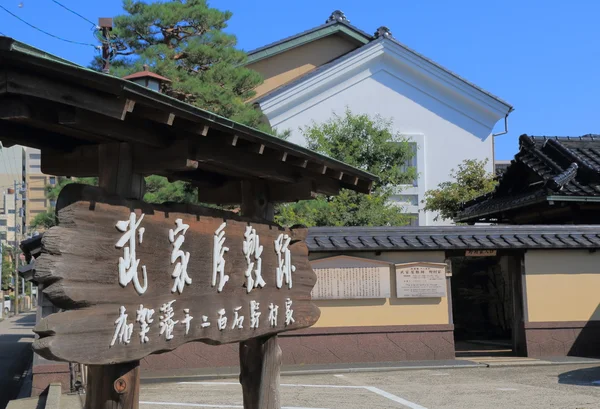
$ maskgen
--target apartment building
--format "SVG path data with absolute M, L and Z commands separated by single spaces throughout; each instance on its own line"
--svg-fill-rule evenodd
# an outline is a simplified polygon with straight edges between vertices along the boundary
M 24 169 L 23 165 L 24 157 L 24 148 L 21 146 L 15 146 L 8 148 L 1 146 L 0 149 L 0 241 L 4 244 L 8 244 L 13 245 L 15 240 L 15 231 L 22 229 L 23 221 L 21 214 L 18 213 L 15 221 L 16 203 L 14 190 L 15 182 L 22 184 L 24 177 Z M 17 230 L 14 226 L 20 226 Z
M 31 223 L 38 214 L 46 211 L 56 204 L 52 201 L 47 199 L 47 186 L 51 186 L 57 183 L 57 177 L 43 174 L 41 170 L 41 153 L 39 149 L 29 148 L 24 148 L 25 154 L 24 162 L 26 189 L 26 199 L 24 203 L 24 217 L 25 215 L 24 225 L 27 226 L 27 232 L 29 232 Z

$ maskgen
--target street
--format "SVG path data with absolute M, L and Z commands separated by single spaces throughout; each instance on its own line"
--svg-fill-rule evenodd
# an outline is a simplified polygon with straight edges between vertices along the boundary
M 32 329 L 35 324 L 35 312 L 30 312 L 11 317 L 0 322 L 0 409 L 4 408 L 7 404 L 9 400 L 16 398 L 19 392 L 19 382 L 24 371 L 28 369 L 32 359 L 31 341 L 35 338 Z
M 281 376 L 281 391 L 282 407 L 289 409 L 386 409 L 399 408 L 422 409 L 511 409 L 515 408 L 542 409 L 554 408 L 567 409 L 600 409 L 600 367 L 587 365 L 549 365 L 535 366 L 434 370 L 415 370 L 391 372 L 309 375 L 297 376 Z M 218 408 L 242 408 L 241 388 L 236 378 L 216 381 L 209 381 L 141 384 L 141 408 L 150 409 L 181 407 Z

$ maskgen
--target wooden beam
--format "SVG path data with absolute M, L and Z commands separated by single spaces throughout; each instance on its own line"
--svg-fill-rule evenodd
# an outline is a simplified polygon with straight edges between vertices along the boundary
M 99 161 L 99 186 L 105 189 L 110 193 L 129 199 L 140 199 L 144 196 L 145 190 L 145 183 L 143 175 L 134 171 L 133 147 L 126 143 L 113 143 L 113 144 L 98 145 Z
M 129 119 L 125 121 L 112 119 L 83 109 L 76 109 L 76 111 L 59 109 L 58 120 L 59 124 L 91 133 L 96 133 L 117 142 L 131 142 L 156 147 L 166 147 L 168 144 L 168 136 L 162 134 L 158 131 L 148 126 L 133 119 Z
M 9 97 L 0 99 L 0 106 L 3 112 L 1 115 L 5 119 L 24 124 L 29 126 L 48 131 L 89 142 L 105 143 L 111 140 L 91 132 L 87 132 L 69 128 L 58 123 L 57 107 L 56 103 L 52 104 L 35 98 L 29 98 L 25 100 L 21 98 Z M 62 109 L 74 112 L 74 108 L 66 105 L 62 105 Z
M 12 94 L 35 97 L 44 100 L 82 108 L 107 116 L 118 119 L 122 119 L 126 111 L 128 100 L 112 95 L 103 93 L 97 90 L 85 89 L 55 79 L 29 73 L 25 71 L 9 70 L 7 73 L 7 92 Z
M 90 177 L 97 176 L 99 172 L 99 168 L 98 145 L 89 145 L 75 148 L 72 152 L 59 152 L 43 149 L 41 153 L 41 171 L 46 174 L 57 175 L 81 177 Z
M 302 158 L 288 154 L 285 162 L 291 165 L 303 168 L 306 168 L 308 164 L 308 160 L 304 158 Z
M 202 167 L 204 163 L 211 165 L 240 171 L 248 177 L 256 177 L 264 179 L 280 181 L 289 183 L 298 181 L 301 175 L 283 164 L 279 162 L 273 162 L 267 161 L 259 155 L 240 150 L 226 144 L 220 144 L 218 138 L 194 139 L 193 144 L 195 148 L 195 159 L 199 161 L 199 167 Z
M 193 159 L 193 153 L 187 140 L 177 140 L 168 147 L 164 149 L 149 148 L 144 146 L 136 145 L 133 150 L 134 172 L 147 175 L 152 174 L 163 174 L 178 171 L 189 171 L 198 169 L 199 163 Z
M 169 126 L 172 126 L 175 120 L 176 116 L 173 112 L 171 112 L 148 106 L 137 103 L 132 111 L 132 116 L 146 119 L 156 123 L 158 123 Z
M 25 146 L 41 149 L 48 148 L 60 151 L 67 151 L 86 143 L 65 135 L 50 131 L 43 130 L 30 126 L 14 122 L 1 120 L 0 123 L 0 140 L 6 140 Z
M 7 120 L 23 120 L 30 119 L 32 116 L 31 111 L 29 107 L 22 99 L 13 97 L 9 97 L 0 99 L 0 119 Z
M 231 181 L 220 186 L 209 188 L 202 187 L 198 189 L 198 201 L 201 203 L 224 205 L 234 205 L 241 204 L 242 200 L 241 185 L 241 181 Z

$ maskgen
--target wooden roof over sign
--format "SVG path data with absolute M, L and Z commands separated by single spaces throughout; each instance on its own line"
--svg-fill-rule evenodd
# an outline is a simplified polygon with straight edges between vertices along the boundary
M 241 194 L 238 182 L 242 180 L 262 180 L 268 183 L 271 201 L 290 201 L 313 198 L 315 193 L 336 195 L 341 187 L 369 194 L 375 176 L 271 135 L 243 125 L 128 81 L 85 68 L 6 37 L 0 37 L 0 139 L 5 146 L 18 144 L 42 149 L 42 172 L 49 174 L 84 177 L 98 175 L 98 145 L 116 142 L 130 143 L 134 150 L 134 171 L 143 174 L 159 174 L 174 180 L 190 181 L 202 188 L 202 201 L 212 203 L 239 203 Z

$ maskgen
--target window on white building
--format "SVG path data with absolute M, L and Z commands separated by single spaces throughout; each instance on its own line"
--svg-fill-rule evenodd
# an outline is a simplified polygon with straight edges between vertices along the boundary
M 413 154 L 410 160 L 409 160 L 404 164 L 402 166 L 402 170 L 405 171 L 412 167 L 418 174 L 418 165 L 417 160 L 418 146 L 416 142 L 408 142 Z M 416 174 L 415 177 L 412 183 L 412 186 L 417 187 L 418 185 L 418 177 Z

